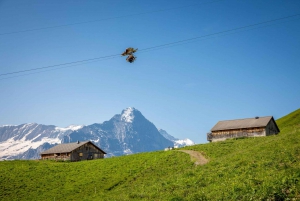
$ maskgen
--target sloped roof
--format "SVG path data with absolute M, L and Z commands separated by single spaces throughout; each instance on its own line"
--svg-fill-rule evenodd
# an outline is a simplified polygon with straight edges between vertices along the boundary
M 227 130 L 236 129 L 248 128 L 259 127 L 266 127 L 268 123 L 269 123 L 272 118 L 274 122 L 275 122 L 272 116 L 265 116 L 267 117 L 249 118 L 244 119 L 230 120 L 220 121 L 210 130 L 213 131 Z M 277 127 L 276 123 L 275 124 Z
M 107 153 L 102 150 L 97 146 L 90 141 L 85 141 L 83 142 L 79 142 L 78 144 L 78 142 L 62 144 L 57 145 L 47 150 L 46 150 L 40 154 L 45 154 L 62 153 L 68 153 L 78 148 L 79 147 L 83 146 L 85 144 L 90 143 L 94 145 L 94 146 L 105 154 Z

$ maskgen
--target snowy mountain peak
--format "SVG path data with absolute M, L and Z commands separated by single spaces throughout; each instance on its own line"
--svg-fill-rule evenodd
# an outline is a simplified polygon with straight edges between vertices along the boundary
M 134 111 L 135 111 L 137 110 L 133 107 L 130 107 L 126 108 L 126 109 L 122 111 L 121 118 L 121 120 L 126 122 L 128 123 L 132 123 L 135 116 L 134 115 Z
M 171 141 L 174 143 L 174 147 L 181 147 L 194 145 L 195 143 L 191 140 L 187 138 L 183 140 L 181 140 L 172 136 L 173 135 L 168 134 L 165 130 L 161 129 L 158 130 L 162 136 Z
M 29 127 L 34 126 L 39 124 L 36 123 L 27 123 L 23 124 L 21 124 L 25 129 L 25 127 Z
M 70 125 L 70 126 L 63 128 L 59 127 L 55 127 L 55 130 L 64 131 L 70 130 L 75 131 L 80 129 L 83 128 L 83 125 Z
M 174 144 L 176 144 L 178 146 L 190 146 L 195 144 L 193 141 L 187 138 L 183 140 L 176 140 Z

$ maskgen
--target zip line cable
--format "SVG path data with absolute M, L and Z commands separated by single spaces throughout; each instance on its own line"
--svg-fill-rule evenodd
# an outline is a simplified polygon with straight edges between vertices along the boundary
M 206 39 L 210 37 L 220 35 L 238 33 L 235 31 L 246 31 L 250 29 L 244 30 L 242 29 L 250 28 L 254 29 L 255 28 L 263 28 L 261 27 L 255 27 L 257 26 L 266 24 L 268 25 L 262 26 L 264 27 L 274 25 L 276 24 L 267 24 L 268 23 L 275 22 L 286 19 L 292 18 L 298 16 L 300 16 L 300 14 L 294 14 L 296 15 L 292 15 L 275 19 L 257 23 L 240 27 L 227 30 L 214 33 L 200 36 L 182 40 L 164 44 L 146 48 L 142 49 L 139 49 L 139 52 L 145 52 L 152 51 L 158 49 L 165 48 L 171 46 L 178 45 L 196 40 L 202 39 Z M 112 55 L 104 56 L 93 58 L 76 61 L 64 63 L 53 65 L 36 68 L 12 72 L 8 73 L 0 74 L 0 76 L 4 76 L 8 75 L 33 71 L 44 69 L 57 67 L 66 65 L 75 64 L 81 65 L 85 62 L 93 61 L 97 61 L 101 59 L 109 59 L 114 58 L 118 56 L 120 56 L 120 54 L 116 54 Z M 70 67 L 72 66 L 67 66 Z M 9 77 L 12 78 L 14 77 Z M 7 79 L 9 78 L 4 78 Z
M 288 16 L 271 20 L 266 21 L 253 24 L 240 27 L 222 31 L 210 34 L 200 36 L 191 38 L 178 41 L 164 44 L 151 47 L 139 50 L 142 51 L 157 48 L 171 45 L 176 44 L 182 43 L 190 41 L 195 40 L 202 38 L 209 37 L 226 33 L 228 33 L 240 30 L 257 26 L 269 23 L 294 17 L 299 16 L 300 16 L 300 14 L 296 14 L 294 15 Z
M 29 29 L 17 31 L 8 32 L 0 33 L 0 37 L 1 36 L 20 33 L 37 31 L 49 29 L 59 28 L 71 26 L 79 25 L 83 24 L 94 23 L 102 21 L 118 19 L 122 18 L 138 16 L 139 15 L 143 15 L 161 12 L 173 10 L 190 7 L 208 4 L 222 1 L 224 0 L 214 0 L 216 1 L 212 1 L 201 3 L 189 5 L 178 7 L 157 10 L 145 12 L 138 13 L 126 15 L 114 17 L 105 18 L 97 20 L 93 20 L 81 22 L 74 23 L 64 24 L 53 26 L 44 27 L 38 28 Z
M 221 33 L 217 35 L 218 37 L 223 36 L 225 36 L 242 32 L 256 29 L 263 28 L 279 24 L 284 23 L 282 22 L 278 22 L 278 23 L 263 25 L 265 26 L 253 27 L 248 29 L 240 30 L 236 30 L 235 32 L 231 32 Z M 194 42 L 195 41 L 189 40 L 191 41 L 187 41 L 179 43 L 169 44 L 168 46 L 164 46 L 158 47 L 152 49 L 142 50 L 144 51 L 139 53 L 145 53 L 151 51 L 158 50 L 171 47 L 177 46 Z M 214 34 L 209 36 L 207 35 L 202 38 L 194 39 L 198 41 L 201 40 L 211 39 L 212 38 L 217 36 L 215 35 Z M 286 22 L 291 22 L 289 21 L 300 20 L 298 19 L 292 19 L 294 20 L 283 21 Z
M 41 71 L 35 72 L 24 74 L 8 77 L 2 78 L 0 80 L 10 79 L 13 78 L 25 76 L 35 74 L 51 71 L 55 70 L 59 70 L 60 69 L 73 67 L 85 64 L 95 63 L 96 62 L 112 59 L 116 58 L 118 56 L 116 56 L 112 57 L 103 59 L 100 59 L 92 61 L 81 63 L 73 65 L 60 67 L 55 68 Z
M 0 76 L 3 76 L 13 74 L 26 72 L 38 70 L 42 69 L 51 68 L 59 66 L 67 65 L 72 64 L 85 62 L 90 61 L 102 59 L 107 58 L 118 56 L 120 56 L 120 54 L 116 54 L 114 55 L 104 56 L 88 59 L 81 60 L 77 61 L 64 63 L 58 64 L 42 67 L 30 69 L 24 70 L 13 72 L 8 73 L 0 74 Z

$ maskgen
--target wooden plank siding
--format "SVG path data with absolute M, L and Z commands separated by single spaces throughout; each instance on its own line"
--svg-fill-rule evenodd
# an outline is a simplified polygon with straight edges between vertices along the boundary
M 278 134 L 279 132 L 278 128 L 275 121 L 271 121 L 267 124 L 266 129 L 266 135 L 269 135 Z
M 70 160 L 70 153 L 56 153 L 54 154 L 43 154 L 41 157 L 41 159 L 45 160 L 46 158 L 46 160 L 50 159 L 55 160 Z
M 265 128 L 247 128 L 245 129 L 237 129 L 218 131 L 212 131 L 212 132 L 208 134 L 208 141 L 212 141 L 212 142 L 225 140 L 229 138 L 236 138 L 247 137 L 251 137 L 266 136 L 266 133 Z
M 99 150 L 95 148 L 92 144 L 86 144 L 76 149 L 71 152 L 71 161 L 78 161 L 82 160 L 97 159 L 104 158 L 104 154 Z

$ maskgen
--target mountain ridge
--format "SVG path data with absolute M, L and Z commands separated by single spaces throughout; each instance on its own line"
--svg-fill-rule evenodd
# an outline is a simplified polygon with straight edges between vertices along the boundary
M 17 125 L 6 125 L 0 126 L 0 160 L 9 159 L 36 159 L 40 157 L 39 153 L 56 145 L 61 143 L 65 143 L 90 140 L 108 153 L 107 157 L 123 155 L 164 149 L 166 147 L 175 146 L 175 142 L 163 137 L 154 124 L 145 118 L 140 111 L 132 107 L 122 110 L 121 114 L 116 114 L 109 120 L 102 123 L 96 123 L 89 125 L 70 125 L 64 128 L 53 125 L 47 125 L 32 123 Z

